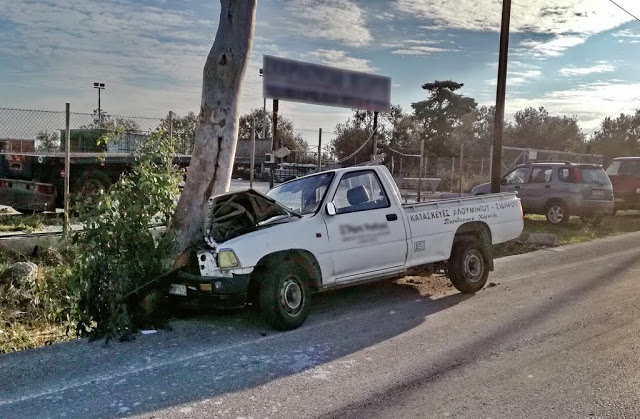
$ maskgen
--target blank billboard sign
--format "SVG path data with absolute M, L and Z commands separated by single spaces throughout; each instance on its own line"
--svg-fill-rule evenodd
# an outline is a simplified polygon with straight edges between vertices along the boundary
M 390 112 L 390 95 L 391 79 L 387 77 L 298 61 L 265 55 L 263 59 L 263 94 L 265 98 L 358 109 L 383 112 Z

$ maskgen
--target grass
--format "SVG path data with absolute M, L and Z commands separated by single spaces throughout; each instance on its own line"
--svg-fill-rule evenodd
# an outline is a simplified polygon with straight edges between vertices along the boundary
M 0 353 L 10 352 L 43 346 L 70 339 L 75 334 L 69 316 L 73 306 L 73 300 L 68 294 L 68 277 L 72 255 L 63 255 L 52 249 L 47 249 L 28 260 L 38 265 L 38 276 L 34 282 L 16 283 L 12 278 L 10 268 L 13 263 L 20 261 L 28 261 L 25 257 L 13 252 L 6 251 L 0 252 Z
M 543 215 L 526 215 L 523 233 L 519 239 L 494 246 L 494 257 L 500 257 L 525 253 L 540 249 L 542 247 L 525 242 L 531 233 L 543 233 L 556 235 L 558 245 L 564 245 L 584 242 L 604 237 L 631 232 L 640 231 L 640 213 L 634 211 L 618 212 L 618 215 L 604 218 L 598 226 L 585 225 L 578 217 L 573 217 L 565 224 L 558 226 L 554 226 L 548 223 Z
M 30 215 L 10 215 L 0 214 L 0 232 L 17 232 L 26 230 L 33 231 L 41 231 L 45 229 L 45 226 L 58 225 L 62 225 L 62 217 L 55 214 L 47 215 L 40 214 Z

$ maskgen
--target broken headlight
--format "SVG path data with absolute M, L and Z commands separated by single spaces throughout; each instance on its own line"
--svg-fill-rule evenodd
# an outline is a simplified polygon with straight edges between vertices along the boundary
M 217 264 L 219 268 L 224 269 L 233 268 L 239 266 L 239 263 L 235 254 L 232 250 L 220 250 L 217 254 Z

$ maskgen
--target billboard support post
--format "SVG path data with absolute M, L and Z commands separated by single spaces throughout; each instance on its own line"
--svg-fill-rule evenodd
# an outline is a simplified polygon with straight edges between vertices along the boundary
M 322 128 L 319 128 L 318 148 L 318 171 L 321 171 L 322 163 L 321 159 L 321 155 L 322 135 Z
M 274 188 L 274 174 L 276 162 L 275 153 L 276 146 L 279 150 L 279 144 L 280 140 L 277 135 L 277 125 L 278 121 L 277 117 L 278 109 L 278 99 L 274 99 L 273 102 L 273 131 L 271 148 L 272 156 L 272 161 L 270 171 L 270 188 Z

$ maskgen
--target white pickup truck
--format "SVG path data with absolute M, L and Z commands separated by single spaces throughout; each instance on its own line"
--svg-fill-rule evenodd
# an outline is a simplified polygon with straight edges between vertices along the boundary
M 309 314 L 311 293 L 378 280 L 401 277 L 414 272 L 430 270 L 447 273 L 454 286 L 463 293 L 473 293 L 483 288 L 493 265 L 491 245 L 517 238 L 523 230 L 523 215 L 520 201 L 513 192 L 402 205 L 399 191 L 389 171 L 383 165 L 346 168 L 318 173 L 284 183 L 264 194 L 251 189 L 210 198 L 209 215 L 204 227 L 204 246 L 196 252 L 197 262 L 190 271 L 181 272 L 170 286 L 169 297 L 178 303 L 190 305 L 206 302 L 220 306 L 237 307 L 249 303 L 258 305 L 267 321 L 276 329 L 287 330 L 299 327 Z

